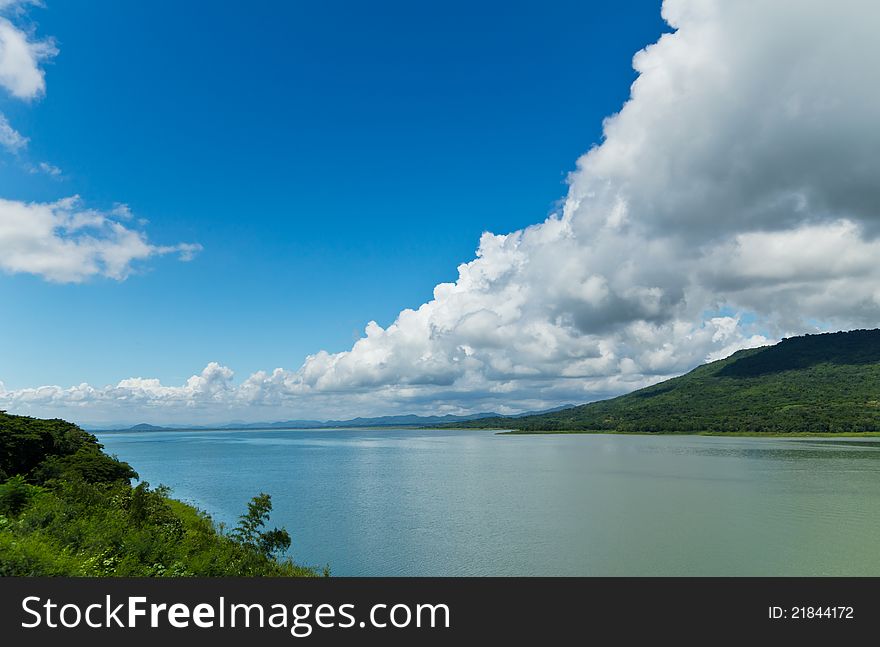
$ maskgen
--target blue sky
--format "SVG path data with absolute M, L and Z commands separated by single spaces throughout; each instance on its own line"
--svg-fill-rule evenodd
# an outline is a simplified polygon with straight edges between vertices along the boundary
M 30 143 L 21 160 L 6 154 L 0 167 L 0 195 L 14 200 L 47 202 L 78 193 L 89 208 L 128 204 L 155 243 L 198 242 L 205 248 L 191 264 L 164 258 L 140 264 L 138 273 L 122 282 L 97 277 L 80 284 L 55 284 L 27 274 L 0 275 L 0 295 L 18 314 L 0 318 L 0 378 L 9 389 L 45 384 L 114 383 L 125 377 L 147 376 L 178 383 L 212 360 L 224 362 L 241 374 L 300 363 L 307 353 L 348 349 L 370 319 L 387 326 L 402 308 L 424 302 L 437 282 L 454 280 L 458 263 L 471 259 L 482 231 L 507 232 L 543 219 L 566 193 L 565 178 L 578 155 L 600 139 L 602 118 L 618 109 L 635 77 L 630 56 L 664 30 L 655 2 L 443 2 L 170 2 L 126 3 L 93 0 L 74 3 L 48 0 L 46 7 L 29 9 L 27 21 L 40 37 L 54 37 L 59 53 L 46 66 L 46 96 L 26 103 L 5 96 L 0 108 Z M 64 171 L 59 177 L 28 173 L 23 165 L 46 160 Z
M 880 10 L 862 0 L 757 3 L 702 0 L 600 2 L 148 2 L 0 0 L 0 334 L 0 409 L 91 424 L 227 422 L 413 413 L 519 412 L 610 397 L 681 374 L 704 362 L 796 334 L 880 324 L 879 130 L 880 90 L 871 85 Z

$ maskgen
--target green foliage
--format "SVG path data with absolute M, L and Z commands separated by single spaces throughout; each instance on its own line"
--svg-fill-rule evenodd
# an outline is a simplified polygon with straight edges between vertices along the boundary
M 16 476 L 9 479 L 4 483 L 0 485 L 0 514 L 4 515 L 15 516 L 23 509 L 33 496 L 39 489 L 26 483 L 24 477 L 20 476 Z
M 128 464 L 106 455 L 95 437 L 72 424 L 62 420 L 44 420 L 21 416 L 13 416 L 0 411 L 0 478 L 21 474 L 30 482 L 41 484 L 53 479 L 81 478 L 91 483 L 125 481 L 138 476 Z
M 0 576 L 149 576 L 153 577 L 202 576 L 315 576 L 314 570 L 273 558 L 290 546 L 290 536 L 283 530 L 262 531 L 271 509 L 271 499 L 264 493 L 254 499 L 241 519 L 248 519 L 247 534 L 237 537 L 223 535 L 207 514 L 169 497 L 167 487 L 152 488 L 145 481 L 132 488 L 128 480 L 136 476 L 128 465 L 104 454 L 95 437 L 68 423 L 12 416 L 0 412 L 0 461 L 6 474 L 18 474 L 0 484 Z
M 139 476 L 128 464 L 108 456 L 95 447 L 81 447 L 75 453 L 62 457 L 52 456 L 43 461 L 33 472 L 34 478 L 41 482 L 57 479 L 67 480 L 80 479 L 93 483 L 126 481 Z
M 619 397 L 551 413 L 515 419 L 483 419 L 457 426 L 512 429 L 526 431 L 587 431 L 661 433 L 855 433 L 880 432 L 880 329 L 792 337 L 774 346 L 740 351 L 725 359 L 700 366 L 687 374 Z
M 291 539 L 288 532 L 284 529 L 275 528 L 267 531 L 261 530 L 268 521 L 272 510 L 271 495 L 264 493 L 260 493 L 249 502 L 247 512 L 240 516 L 239 524 L 230 534 L 238 543 L 257 551 L 268 558 L 282 553 L 291 547 Z

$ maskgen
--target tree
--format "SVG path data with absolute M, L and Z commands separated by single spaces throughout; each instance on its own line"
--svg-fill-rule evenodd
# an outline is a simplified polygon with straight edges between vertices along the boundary
M 289 549 L 291 542 L 290 536 L 286 529 L 277 527 L 266 531 L 261 530 L 268 522 L 272 508 L 271 495 L 264 493 L 260 493 L 249 502 L 247 512 L 240 516 L 238 525 L 231 532 L 232 538 L 240 544 L 251 547 L 267 557 L 272 557 Z

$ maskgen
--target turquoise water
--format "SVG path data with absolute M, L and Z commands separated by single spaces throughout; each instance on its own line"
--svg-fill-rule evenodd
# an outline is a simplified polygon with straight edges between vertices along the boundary
M 483 431 L 383 430 L 115 432 L 97 434 L 108 451 L 131 463 L 145 481 L 170 485 L 175 496 L 201 507 L 219 521 L 233 524 L 249 499 L 262 490 L 273 495 L 273 523 L 286 526 L 293 538 L 292 557 L 302 564 L 331 566 L 333 575 L 428 576 L 485 575 L 880 575 L 880 442 L 865 441 L 657 436 L 568 435 L 502 436 Z

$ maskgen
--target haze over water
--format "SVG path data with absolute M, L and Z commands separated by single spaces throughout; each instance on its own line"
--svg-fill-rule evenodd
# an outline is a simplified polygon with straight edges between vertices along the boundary
M 130 462 L 145 481 L 171 486 L 174 495 L 207 511 L 218 521 L 233 525 L 251 497 L 264 490 L 274 497 L 273 524 L 286 526 L 293 538 L 292 558 L 305 565 L 330 565 L 333 576 L 572 575 L 880 575 L 876 540 L 880 533 L 880 441 L 852 440 L 593 435 L 503 436 L 488 431 L 360 430 L 117 432 L 97 433 L 108 452 Z

